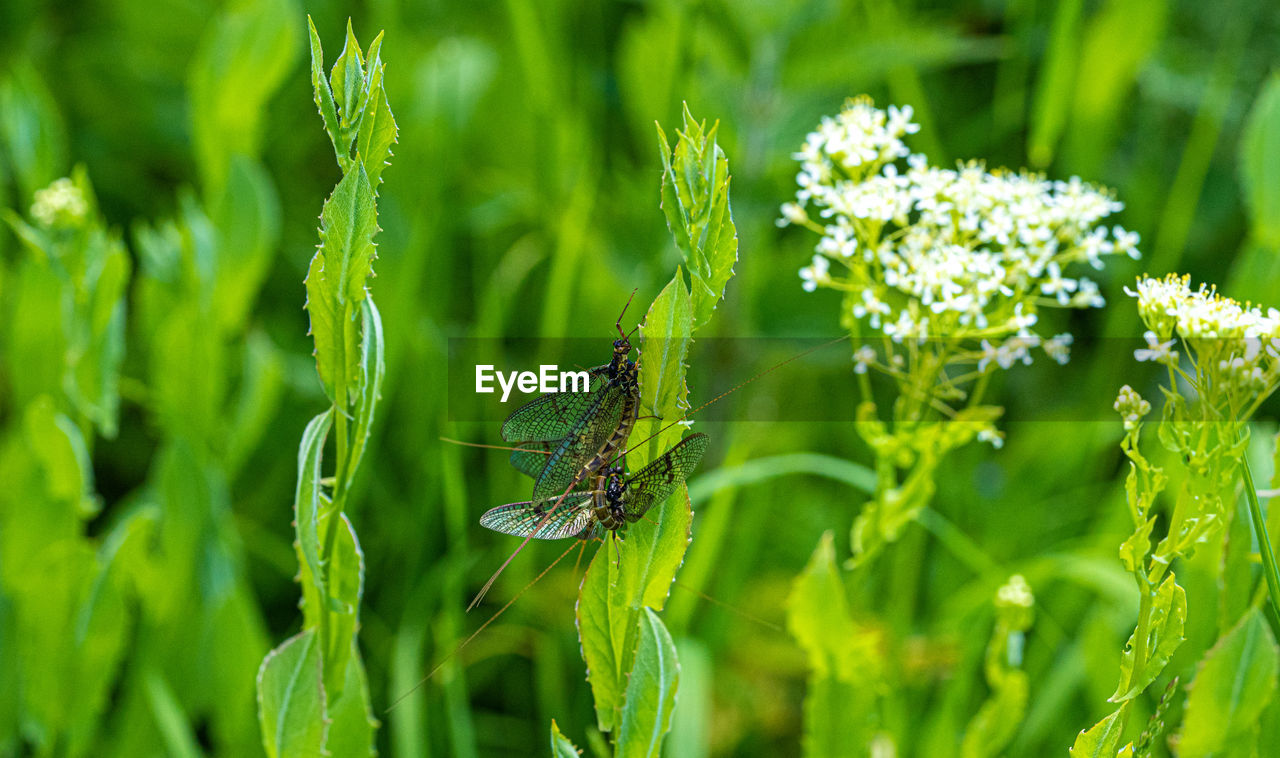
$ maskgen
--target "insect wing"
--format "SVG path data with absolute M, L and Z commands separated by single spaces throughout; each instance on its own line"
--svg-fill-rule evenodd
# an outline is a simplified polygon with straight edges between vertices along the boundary
M 587 410 L 558 448 L 551 453 L 542 471 L 536 480 L 533 492 L 534 501 L 557 497 L 581 477 L 582 470 L 605 444 L 621 424 L 628 391 L 621 385 L 609 384 L 598 397 L 599 402 Z
M 577 535 L 591 523 L 593 516 L 590 507 L 592 497 L 591 493 L 573 493 L 566 497 L 550 512 L 537 507 L 535 503 L 526 501 L 497 506 L 484 513 L 479 520 L 481 525 L 494 531 L 515 536 L 549 540 L 560 539 Z
M 585 413 L 599 402 L 599 396 L 609 386 L 605 377 L 608 365 L 589 369 L 590 382 L 587 390 L 582 392 L 564 392 L 544 394 L 512 412 L 503 423 L 501 433 L 503 440 L 511 442 L 560 440 L 569 434 Z
M 632 522 L 637 521 L 653 506 L 666 500 L 697 466 L 706 450 L 709 440 L 706 434 L 697 433 L 689 436 L 660 456 L 627 480 L 623 506 L 625 517 Z
M 522 473 L 536 480 L 548 463 L 551 453 L 563 443 L 562 439 L 547 441 L 538 441 L 521 443 L 512 452 L 509 459 L 512 466 Z

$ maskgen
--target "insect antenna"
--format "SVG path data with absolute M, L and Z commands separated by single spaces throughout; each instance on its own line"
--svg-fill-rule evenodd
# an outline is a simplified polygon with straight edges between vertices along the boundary
M 719 394 L 685 414 L 682 418 L 664 426 L 638 443 L 629 446 L 622 454 L 630 452 L 714 403 L 786 365 L 821 349 L 850 338 L 848 335 L 842 335 L 801 352 L 776 364 L 769 368 L 743 381 L 731 388 Z
M 552 451 L 542 450 L 538 450 L 531 448 L 525 448 L 514 446 L 506 446 L 469 442 L 443 437 L 438 437 L 442 441 L 462 446 L 479 448 L 522 452 L 546 455 L 550 455 Z
M 479 635 L 486 628 L 517 601 L 525 592 L 531 588 L 556 566 L 575 546 L 571 545 L 567 549 L 478 628 L 444 658 L 440 660 L 434 668 L 414 686 L 399 697 L 385 709 L 384 714 L 389 712 L 411 694 L 417 690 L 434 676 L 448 662 Z
M 615 325 L 618 332 L 625 340 L 628 336 L 622 332 L 621 326 L 621 322 L 634 296 L 639 288 L 635 288 L 629 297 L 620 314 Z

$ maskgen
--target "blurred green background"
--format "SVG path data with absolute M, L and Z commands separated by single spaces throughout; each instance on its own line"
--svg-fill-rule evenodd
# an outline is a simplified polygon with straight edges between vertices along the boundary
M 1117 222 L 1142 233 L 1144 258 L 1100 272 L 1109 309 L 1061 317 L 1081 342 L 1070 365 L 1013 370 L 992 398 L 1032 420 L 1043 403 L 1066 421 L 1010 423 L 1005 448 L 968 447 L 942 471 L 933 528 L 914 528 L 878 565 L 873 584 L 851 588 L 861 621 L 884 628 L 900 673 L 886 718 L 904 754 L 945 755 L 985 695 L 981 672 L 995 587 L 1020 570 L 1039 601 L 1026 652 L 1030 709 L 1008 755 L 1058 754 L 1103 713 L 1137 602 L 1114 551 L 1127 532 L 1118 425 L 1106 415 L 1119 384 L 1143 378 L 1122 349 L 1089 350 L 1089 338 L 1137 335 L 1137 315 L 1120 288 L 1139 272 L 1185 271 L 1238 297 L 1280 303 L 1277 217 L 1260 204 L 1277 177 L 1274 147 L 1243 148 L 1280 50 L 1280 6 L 1266 0 L 1225 2 L 675 2 L 331 3 L 96 0 L 50 3 L 8 0 L 0 8 L 0 204 L 27 218 L 34 192 L 81 164 L 95 190 L 103 228 L 86 262 L 55 271 L 5 227 L 0 233 L 0 755 L 247 755 L 259 752 L 253 676 L 265 652 L 300 625 L 290 522 L 299 433 L 326 402 L 315 374 L 302 299 L 320 205 L 339 176 L 313 103 L 305 52 L 305 14 L 311 13 L 332 61 L 348 15 L 363 43 L 385 29 L 386 88 L 402 132 L 381 193 L 376 295 L 385 323 L 388 368 L 383 404 L 349 510 L 368 565 L 360 636 L 385 755 L 491 756 L 543 752 L 550 718 L 580 741 L 595 722 L 572 617 L 579 575 L 564 562 L 406 701 L 382 713 L 564 547 L 534 545 L 511 567 L 480 611 L 463 614 L 467 599 L 515 543 L 475 524 L 483 509 L 528 495 L 502 453 L 447 446 L 440 435 L 495 443 L 496 424 L 449 422 L 446 411 L 476 400 L 446 381 L 449 337 L 599 337 L 600 350 L 629 291 L 648 303 L 679 260 L 658 208 L 659 166 L 653 121 L 674 129 L 684 100 L 698 118 L 717 119 L 730 170 L 741 260 L 708 337 L 839 335 L 836 295 L 803 293 L 795 271 L 809 260 L 811 237 L 773 224 L 794 189 L 794 152 L 812 126 L 856 93 L 914 107 L 923 130 L 911 143 L 938 165 L 970 157 L 1108 184 L 1127 206 Z M 834 530 L 840 555 L 862 496 L 825 465 L 741 467 L 748 460 L 809 451 L 869 464 L 849 423 L 773 422 L 756 406 L 749 421 L 701 424 L 714 444 L 692 484 L 695 538 L 664 617 L 678 643 L 682 667 L 678 712 L 665 752 L 674 756 L 798 754 L 806 660 L 781 627 L 786 593 L 825 530 Z M 849 357 L 839 345 L 786 370 L 778 385 L 799 396 L 854 392 L 828 379 Z M 1216 634 L 1211 613 L 1192 612 L 1186 644 L 1169 669 L 1185 675 Z M 1187 571 L 1189 606 L 1213 608 L 1214 586 Z M 97 260 L 124 269 L 120 241 L 132 275 L 105 296 Z M 711 394 L 691 384 L 694 405 Z

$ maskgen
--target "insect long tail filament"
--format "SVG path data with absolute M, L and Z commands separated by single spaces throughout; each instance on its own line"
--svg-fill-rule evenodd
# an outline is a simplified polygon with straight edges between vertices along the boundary
M 512 606 L 521 596 L 538 582 L 574 549 L 575 545 L 571 545 L 566 550 L 524 587 L 518 592 L 513 597 L 444 658 L 421 680 L 387 707 L 384 714 L 390 711 L 429 680 L 502 614 Z

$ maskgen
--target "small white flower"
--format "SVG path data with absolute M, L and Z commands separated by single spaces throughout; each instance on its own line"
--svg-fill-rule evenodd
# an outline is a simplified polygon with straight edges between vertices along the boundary
M 862 303 L 855 303 L 852 310 L 854 316 L 859 319 L 869 315 L 869 323 L 872 328 L 881 328 L 882 322 L 881 317 L 890 314 L 891 310 L 888 304 L 880 300 L 870 288 L 862 291 Z
M 1113 242 L 1114 251 L 1118 254 L 1125 254 L 1134 260 L 1142 257 L 1137 247 L 1140 243 L 1140 235 L 1136 232 L 1128 231 L 1119 226 L 1114 226 L 1112 230 Z
M 1070 354 L 1070 347 L 1073 343 L 1073 336 L 1068 333 L 1061 333 L 1044 342 L 1043 347 L 1046 354 L 1057 363 L 1062 364 L 1069 362 Z
M 999 354 L 999 347 L 991 344 L 987 339 L 981 340 L 981 352 L 977 367 L 978 372 L 984 373 L 992 362 L 997 361 Z
M 1150 361 L 1172 365 L 1177 359 L 1177 352 L 1171 349 L 1174 344 L 1174 340 L 1161 342 L 1155 332 L 1149 330 L 1143 334 L 1147 344 L 1147 348 L 1135 350 L 1134 355 L 1135 359 L 1140 362 Z
M 854 352 L 853 359 L 855 363 L 854 371 L 859 374 L 863 374 L 867 373 L 869 367 L 876 362 L 877 355 L 874 349 L 867 345 L 863 345 Z
M 810 266 L 800 269 L 799 273 L 802 280 L 802 286 L 805 291 L 814 292 L 819 284 L 824 284 L 829 281 L 829 260 L 822 255 L 814 255 Z
M 999 449 L 1003 447 L 1004 441 L 1004 437 L 1003 433 L 992 428 L 986 428 L 979 431 L 977 435 L 977 440 L 981 442 L 987 442 L 995 449 Z
M 808 215 L 804 207 L 798 203 L 794 202 L 784 203 L 781 209 L 782 215 L 776 222 L 777 226 L 782 227 L 792 224 L 800 225 L 808 222 Z

